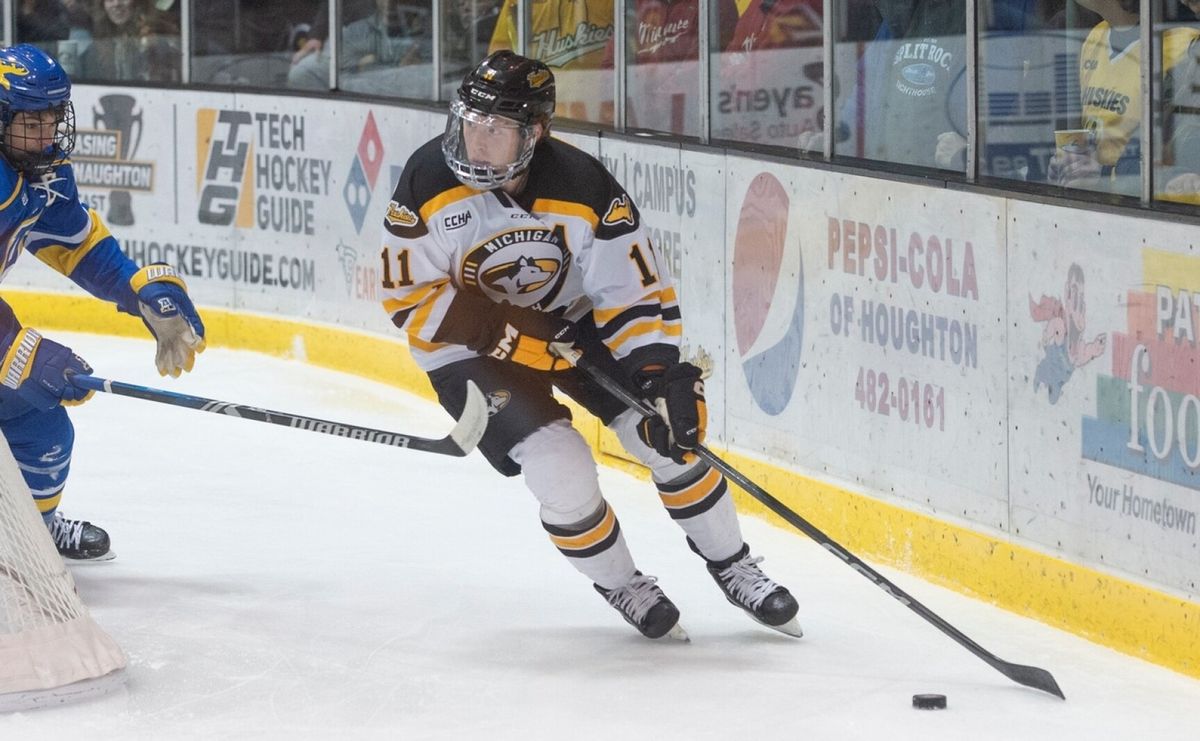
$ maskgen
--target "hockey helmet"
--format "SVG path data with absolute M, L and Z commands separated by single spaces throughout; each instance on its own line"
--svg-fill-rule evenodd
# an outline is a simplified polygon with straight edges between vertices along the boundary
M 553 73 L 543 62 L 521 56 L 507 49 L 490 55 L 465 77 L 455 100 L 451 102 L 442 148 L 447 164 L 461 182 L 471 187 L 485 190 L 499 187 L 519 176 L 527 169 L 540 135 L 549 125 L 555 107 L 555 83 Z
M 29 44 L 21 44 L 0 49 L 0 151 L 10 164 L 29 175 L 37 175 L 46 172 L 66 159 L 74 147 L 75 131 L 74 111 L 70 99 L 71 85 L 68 75 L 55 59 L 39 48 Z M 33 115 L 17 119 L 22 112 Z

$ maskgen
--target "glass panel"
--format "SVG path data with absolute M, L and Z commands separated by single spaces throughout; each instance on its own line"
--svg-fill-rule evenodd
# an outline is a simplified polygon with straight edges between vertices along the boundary
M 766 145 L 820 149 L 823 145 L 820 130 L 823 125 L 823 9 L 821 0 L 713 0 L 715 19 L 712 35 L 710 113 L 713 138 Z
M 1068 0 L 1036 0 L 1020 6 L 1011 0 L 981 0 L 978 13 L 980 66 L 979 85 L 979 112 L 980 174 L 1029 182 L 1047 183 L 1047 171 L 1055 151 L 1055 130 L 1066 140 L 1069 131 L 1080 126 L 1082 110 L 1079 77 L 1079 58 L 1084 39 L 1100 18 Z
M 527 54 L 546 63 L 555 73 L 557 100 L 555 116 L 596 123 L 613 124 L 613 90 L 612 49 L 614 6 L 613 0 L 531 0 L 525 5 L 532 14 L 530 23 L 531 35 Z M 517 50 L 517 0 L 505 0 L 488 50 L 510 49 Z
M 283 88 L 287 83 L 294 58 L 299 59 L 298 49 L 320 48 L 326 35 L 316 29 L 317 20 L 326 18 L 327 10 L 315 0 L 192 0 L 192 81 L 199 83 L 270 88 Z
M 647 129 L 680 135 L 699 136 L 699 21 L 697 0 L 629 0 L 626 15 L 626 125 L 631 128 Z
M 19 2 L 16 23 L 16 41 L 34 43 L 56 57 L 74 80 L 176 82 L 180 79 L 181 57 L 178 4 L 172 0 L 95 0 L 59 0 L 55 2 Z
M 877 0 L 873 3 L 839 3 L 837 37 L 834 55 L 835 87 L 835 154 L 965 172 L 966 126 L 966 77 L 965 0 Z
M 346 0 L 343 9 L 339 56 L 339 87 L 345 90 L 387 96 L 426 99 L 433 98 L 432 44 L 432 0 Z M 325 70 L 327 75 L 328 61 L 325 57 Z
M 1059 53 L 1066 54 L 1066 69 L 1069 73 L 1068 93 L 1079 90 L 1079 111 L 1056 117 L 1051 132 L 1043 132 L 1046 147 L 1054 147 L 1045 169 L 1045 181 L 1055 186 L 1141 197 L 1141 118 L 1142 108 L 1139 0 L 1078 0 L 1067 5 Z
M 442 62 L 443 68 L 442 99 L 450 99 L 461 83 L 465 75 L 487 56 L 490 43 L 500 14 L 501 0 L 439 0 L 439 9 L 442 14 Z
M 1155 16 L 1162 20 L 1155 30 L 1160 57 L 1156 66 L 1162 79 L 1161 98 L 1155 102 L 1157 115 L 1154 120 L 1157 158 L 1154 164 L 1155 199 L 1200 206 L 1200 0 L 1165 0 L 1163 11 Z

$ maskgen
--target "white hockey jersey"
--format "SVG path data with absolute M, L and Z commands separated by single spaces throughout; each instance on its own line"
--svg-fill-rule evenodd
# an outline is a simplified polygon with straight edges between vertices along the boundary
M 590 317 L 601 340 L 618 360 L 662 344 L 677 347 L 683 330 L 673 282 L 641 223 L 639 212 L 629 196 L 594 157 L 553 138 L 537 145 L 526 186 L 516 199 L 499 190 L 481 191 L 462 185 L 444 163 L 439 137 L 420 147 L 409 160 L 389 204 L 383 229 L 383 303 L 394 324 L 406 331 L 415 361 L 426 371 L 478 355 L 463 345 L 439 343 L 448 308 L 458 292 L 472 291 L 498 304 L 505 302 L 563 316 L 573 322 Z

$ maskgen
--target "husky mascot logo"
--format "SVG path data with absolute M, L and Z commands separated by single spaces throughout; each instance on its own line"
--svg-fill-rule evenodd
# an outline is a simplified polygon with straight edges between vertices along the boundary
M 484 283 L 497 290 L 511 294 L 524 294 L 539 289 L 555 276 L 559 267 L 555 260 L 547 259 L 538 259 L 522 256 L 516 261 L 487 270 L 483 276 Z

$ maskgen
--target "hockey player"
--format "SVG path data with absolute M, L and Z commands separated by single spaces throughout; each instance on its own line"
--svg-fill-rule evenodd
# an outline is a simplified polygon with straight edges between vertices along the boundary
M 204 328 L 180 278 L 168 265 L 152 265 L 140 269 L 124 255 L 97 213 L 81 202 L 68 158 L 74 143 L 74 117 L 68 77 L 57 61 L 30 44 L 0 48 L 0 245 L 0 280 L 25 248 L 95 296 L 116 303 L 118 310 L 141 318 L 157 341 L 156 363 L 160 373 L 175 376 L 192 368 L 195 353 L 204 349 Z M 91 373 L 91 367 L 70 349 L 21 324 L 10 307 L 0 299 L 0 427 L 62 556 L 77 560 L 107 560 L 111 555 L 108 533 L 89 522 L 64 518 L 57 509 L 69 471 L 73 442 L 73 428 L 63 405 L 84 402 L 92 393 L 71 385 L 71 375 Z
M 427 372 L 444 408 L 457 417 L 464 407 L 466 380 L 474 381 L 488 397 L 492 416 L 479 449 L 496 469 L 507 476 L 521 475 L 540 505 L 540 518 L 552 542 L 622 616 L 648 638 L 687 636 L 678 626 L 679 612 L 651 577 L 637 571 L 615 514 L 600 492 L 596 466 L 586 441 L 571 425 L 569 411 L 552 397 L 552 386 L 572 397 L 614 431 L 626 449 L 649 467 L 663 503 L 728 599 L 765 625 L 799 637 L 796 599 L 762 572 L 744 541 L 724 476 L 688 452 L 704 439 L 706 413 L 701 370 L 680 359 L 681 316 L 672 282 L 649 240 L 635 203 L 595 158 L 548 136 L 555 103 L 555 78 L 544 63 L 499 50 L 467 75 L 451 105 L 444 134 L 419 148 L 408 161 L 385 216 L 383 302 L 394 324 L 406 331 L 415 360 Z M 666 412 L 643 420 L 558 356 L 572 345 Z

